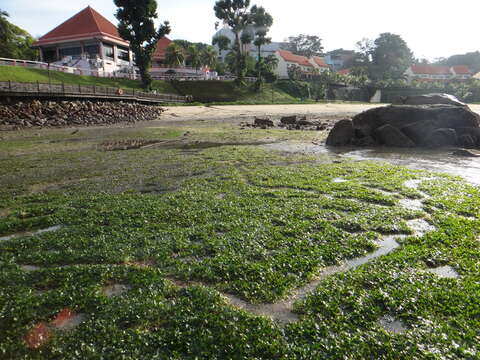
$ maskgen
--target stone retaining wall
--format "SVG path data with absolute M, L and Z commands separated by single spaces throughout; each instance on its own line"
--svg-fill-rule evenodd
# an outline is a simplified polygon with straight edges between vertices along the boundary
M 157 105 L 148 105 L 135 103 L 113 102 L 69 101 L 46 101 L 32 100 L 30 101 L 24 101 L 11 104 L 0 104 L 0 126 L 11 128 L 38 127 L 54 127 L 77 126 L 102 125 L 114 124 L 122 122 L 134 123 L 134 122 L 157 119 L 165 109 Z

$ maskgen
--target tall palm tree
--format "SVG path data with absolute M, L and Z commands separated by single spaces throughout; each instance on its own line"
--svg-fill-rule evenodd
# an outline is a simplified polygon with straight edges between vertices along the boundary
M 217 59 L 218 55 L 217 52 L 214 47 L 210 46 L 208 46 L 203 50 L 201 54 L 202 64 L 210 68 L 210 69 L 215 67 L 217 63 Z
M 184 64 L 185 60 L 185 56 L 184 49 L 176 43 L 172 43 L 167 47 L 166 52 L 166 64 L 174 66 L 180 66 Z
M 201 54 L 197 46 L 192 44 L 187 49 L 187 60 L 190 62 L 191 66 L 197 70 L 201 65 Z

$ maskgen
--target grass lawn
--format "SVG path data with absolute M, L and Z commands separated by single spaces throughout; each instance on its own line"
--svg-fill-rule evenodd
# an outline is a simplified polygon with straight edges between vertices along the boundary
M 0 359 L 451 359 L 477 359 L 480 355 L 480 241 L 480 190 L 456 178 L 379 163 L 342 160 L 326 155 L 286 154 L 269 150 L 264 144 L 285 141 L 310 143 L 325 133 L 243 129 L 227 123 L 202 122 L 166 123 L 159 121 L 143 127 L 90 128 L 73 133 L 71 129 L 35 130 L 0 133 L 0 237 L 57 226 L 57 230 L 0 240 Z M 392 252 L 352 270 L 327 276 L 305 297 L 295 302 L 291 310 L 299 320 L 286 324 L 245 309 L 230 300 L 233 296 L 250 305 L 279 302 L 318 277 L 323 269 L 371 253 L 386 235 L 399 236 L 400 246 Z M 104 151 L 103 143 L 127 139 L 159 140 L 158 145 L 130 151 Z M 435 230 L 421 235 L 410 226 L 412 220 L 428 223 Z M 448 266 L 458 277 L 444 277 L 434 274 L 439 268 Z M 422 208 L 404 207 L 405 200 L 422 201 Z M 384 325 L 389 321 L 397 328 Z
M 90 76 L 83 76 L 55 71 L 50 71 L 51 81 L 54 83 L 61 83 L 90 86 L 93 85 L 109 87 L 115 87 L 141 89 L 141 83 L 136 80 L 102 78 Z M 0 66 L 0 81 L 33 82 L 49 83 L 48 70 L 8 66 Z M 176 92 L 167 81 L 154 81 L 153 88 L 162 93 L 176 94 Z

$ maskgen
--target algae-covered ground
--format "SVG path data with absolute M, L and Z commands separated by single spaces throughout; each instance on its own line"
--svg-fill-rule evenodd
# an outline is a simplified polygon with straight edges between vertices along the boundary
M 206 121 L 157 121 L 133 127 L 31 130 L 0 133 L 0 359 L 476 359 L 480 357 L 480 254 L 479 189 L 457 178 L 375 162 L 355 161 L 324 154 L 284 153 L 264 144 L 281 143 L 319 143 L 326 135 L 320 132 L 242 129 L 235 123 Z M 128 139 L 145 145 L 139 149 L 120 150 Z M 395 247 L 380 253 L 385 238 L 396 239 Z M 361 258 L 368 260 L 343 268 Z M 291 306 L 279 306 L 293 298 Z M 383 256 L 367 257 L 376 251 Z

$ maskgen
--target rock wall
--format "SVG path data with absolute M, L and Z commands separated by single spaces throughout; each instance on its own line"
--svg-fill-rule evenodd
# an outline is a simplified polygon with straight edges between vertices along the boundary
M 14 128 L 35 127 L 53 127 L 76 126 L 103 125 L 114 124 L 122 122 L 134 123 L 133 122 L 157 119 L 165 109 L 157 105 L 147 105 L 135 103 L 113 102 L 71 101 L 46 101 L 32 100 L 30 101 L 24 101 L 11 104 L 0 104 L 0 126 L 5 126 Z

